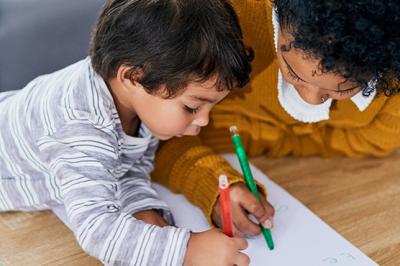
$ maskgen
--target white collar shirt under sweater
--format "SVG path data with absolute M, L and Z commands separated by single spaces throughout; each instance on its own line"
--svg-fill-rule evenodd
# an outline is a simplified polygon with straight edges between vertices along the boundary
M 81 247 L 90 254 L 108 265 L 182 265 L 190 232 L 188 230 L 170 226 L 161 228 L 135 219 L 131 215 L 142 210 L 156 209 L 161 211 L 166 221 L 173 223 L 172 216 L 166 204 L 158 198 L 157 194 L 150 184 L 149 172 L 152 170 L 157 141 L 143 124 L 140 128 L 138 137 L 132 137 L 124 134 L 113 99 L 103 79 L 93 71 L 90 59 L 86 59 L 54 73 L 38 77 L 20 91 L 0 93 L 0 211 L 49 209 L 57 205 L 64 205 L 68 216 L 68 220 Z

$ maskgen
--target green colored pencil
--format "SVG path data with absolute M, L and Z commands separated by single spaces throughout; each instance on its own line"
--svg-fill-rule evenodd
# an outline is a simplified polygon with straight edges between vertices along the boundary
M 256 198 L 261 202 L 261 198 L 259 193 L 250 168 L 249 164 L 240 136 L 237 132 L 237 126 L 231 126 L 230 129 L 232 139 L 238 159 L 243 173 L 246 185 Z M 260 223 L 259 225 L 268 247 L 272 251 L 274 248 L 274 244 L 271 233 L 270 229 L 266 228 Z

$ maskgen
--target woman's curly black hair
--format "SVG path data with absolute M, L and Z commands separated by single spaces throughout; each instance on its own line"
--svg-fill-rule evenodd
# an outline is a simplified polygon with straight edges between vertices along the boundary
M 355 82 L 364 88 L 363 93 L 367 95 L 376 88 L 378 92 L 389 96 L 400 92 L 400 0 L 273 0 L 274 8 L 277 13 L 281 28 L 292 35 L 294 39 L 290 47 L 301 49 L 307 55 L 320 60 L 320 71 L 334 73 Z M 370 86 L 376 82 L 376 86 Z

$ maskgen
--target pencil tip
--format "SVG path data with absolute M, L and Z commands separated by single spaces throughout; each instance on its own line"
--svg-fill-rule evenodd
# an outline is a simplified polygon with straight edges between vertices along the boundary
M 237 134 L 237 127 L 234 125 L 229 128 L 231 135 L 233 135 Z

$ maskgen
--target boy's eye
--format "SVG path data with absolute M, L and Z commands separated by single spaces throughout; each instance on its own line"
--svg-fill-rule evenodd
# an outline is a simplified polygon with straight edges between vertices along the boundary
M 192 108 L 186 105 L 184 107 L 185 111 L 186 111 L 191 114 L 195 114 L 199 109 L 200 108 Z

